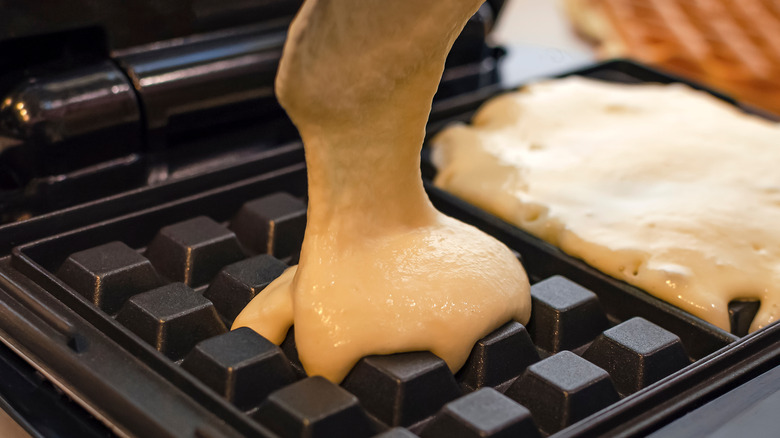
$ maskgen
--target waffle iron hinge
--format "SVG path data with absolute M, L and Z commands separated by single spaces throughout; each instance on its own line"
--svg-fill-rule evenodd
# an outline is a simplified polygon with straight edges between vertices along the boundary
M 166 175 L 170 164 L 185 157 L 188 162 L 211 159 L 216 155 L 230 153 L 239 142 L 221 144 L 216 138 L 225 133 L 239 131 L 254 120 L 274 119 L 284 116 L 273 95 L 272 84 L 285 35 L 286 21 L 278 21 L 146 45 L 114 52 L 108 52 L 104 35 L 99 30 L 70 32 L 58 38 L 75 42 L 56 51 L 49 48 L 56 39 L 39 37 L 0 42 L 0 53 L 35 52 L 39 46 L 48 48 L 51 58 L 41 59 L 34 57 L 27 63 L 0 66 L 0 224 L 146 185 L 153 175 Z

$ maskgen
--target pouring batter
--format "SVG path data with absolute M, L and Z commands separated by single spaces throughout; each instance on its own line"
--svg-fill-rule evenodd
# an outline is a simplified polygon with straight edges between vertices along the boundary
M 280 102 L 298 128 L 305 144 L 309 186 L 308 222 L 299 265 L 290 269 L 258 295 L 237 318 L 232 328 L 247 326 L 279 344 L 293 323 L 300 360 L 309 375 L 319 375 L 340 382 L 359 359 L 366 355 L 429 350 L 445 360 L 453 372 L 462 366 L 476 341 L 512 318 L 525 324 L 530 316 L 529 282 L 520 263 L 505 246 L 478 230 L 435 211 L 424 191 L 419 166 L 419 155 L 432 102 L 449 51 L 458 34 L 483 0 L 422 1 L 414 0 L 306 0 L 291 27 L 276 82 Z

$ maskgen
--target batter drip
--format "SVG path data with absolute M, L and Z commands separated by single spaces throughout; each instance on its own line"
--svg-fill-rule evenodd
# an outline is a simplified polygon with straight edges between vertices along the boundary
M 309 185 L 308 223 L 299 263 L 266 288 L 238 316 L 232 328 L 248 326 L 275 343 L 280 343 L 293 322 L 299 358 L 309 375 L 321 375 L 335 382 L 341 381 L 356 362 L 365 355 L 428 350 L 445 360 L 453 372 L 462 366 L 476 341 L 512 318 L 525 324 L 530 316 L 529 284 L 522 266 L 504 245 L 478 230 L 435 211 L 424 191 L 420 174 L 419 157 L 427 119 L 448 51 L 470 16 L 474 14 L 483 0 L 431 1 L 407 0 L 306 0 L 291 27 L 276 82 L 278 98 L 298 129 L 305 145 Z

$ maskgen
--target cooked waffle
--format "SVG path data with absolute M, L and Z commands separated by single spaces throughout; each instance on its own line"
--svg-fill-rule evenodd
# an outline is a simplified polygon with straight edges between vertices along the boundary
M 597 44 L 601 57 L 629 57 L 695 80 L 721 90 L 741 101 L 780 114 L 780 1 L 773 0 L 566 0 L 566 6 L 577 30 Z

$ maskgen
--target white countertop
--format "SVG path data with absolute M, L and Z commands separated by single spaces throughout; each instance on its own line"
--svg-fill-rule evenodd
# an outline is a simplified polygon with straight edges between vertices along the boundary
M 508 0 L 499 16 L 491 37 L 494 43 L 504 46 L 510 51 L 502 62 L 501 69 L 502 79 L 505 84 L 511 86 L 519 85 L 535 78 L 553 75 L 585 66 L 594 62 L 595 58 L 592 49 L 574 33 L 564 14 L 559 0 Z

